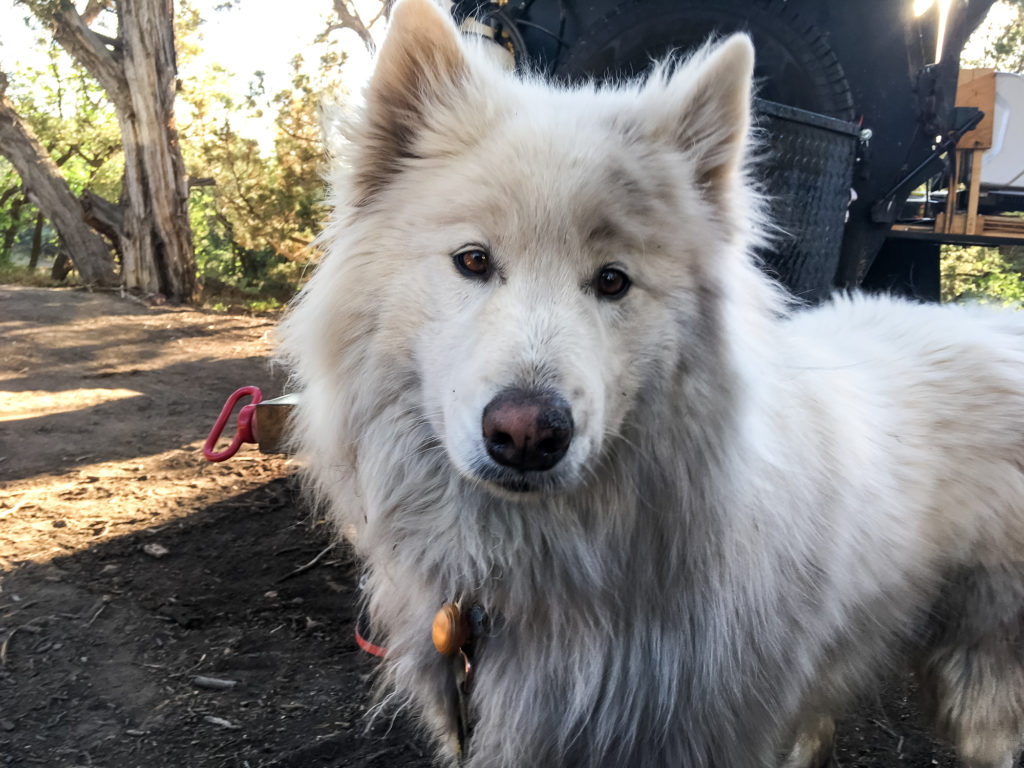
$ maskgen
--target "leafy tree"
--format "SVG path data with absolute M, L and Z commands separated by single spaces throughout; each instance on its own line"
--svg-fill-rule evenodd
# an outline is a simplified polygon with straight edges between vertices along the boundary
M 320 101 L 342 91 L 341 76 L 345 59 L 337 43 L 322 35 L 315 41 L 313 55 L 293 57 L 290 87 L 268 95 L 260 72 L 243 96 L 233 95 L 229 74 L 213 65 L 185 79 L 182 91 L 184 121 L 181 126 L 186 163 L 192 173 L 208 175 L 214 181 L 210 187 L 193 191 L 192 210 L 197 257 L 208 292 L 225 292 L 227 284 L 250 296 L 259 294 L 283 302 L 295 289 L 307 261 L 314 256 L 311 245 L 323 219 L 323 155 L 319 111 Z M 262 142 L 241 133 L 246 118 L 273 115 L 273 137 Z M 180 32 L 180 39 L 187 45 L 197 44 L 198 32 Z M 187 70 L 195 63 L 183 57 Z
M 89 222 L 113 238 L 121 255 L 122 279 L 129 286 L 188 302 L 196 294 L 196 271 L 187 211 L 187 185 L 174 122 L 176 70 L 171 4 L 165 0 L 89 0 L 80 12 L 70 0 L 21 0 L 76 62 L 97 81 L 117 117 L 123 154 L 123 173 L 119 201 L 92 196 Z M 0 135 L 0 149 L 11 160 L 16 152 L 21 159 L 15 166 L 30 190 L 46 185 L 56 190 L 60 176 L 39 152 L 35 164 L 26 160 L 35 152 L 23 129 Z M 47 215 L 54 219 L 58 211 L 65 223 L 56 225 L 63 235 L 78 215 L 67 196 L 53 195 Z M 15 123 L 16 109 L 8 104 L 7 121 Z M 73 253 L 83 246 L 68 244 Z M 114 29 L 113 35 L 105 34 L 104 29 Z
M 23 196 L 31 201 L 49 218 L 60 233 L 64 244 L 73 255 L 83 281 L 100 285 L 113 285 L 115 281 L 113 265 L 106 245 L 96 232 L 85 224 L 85 209 L 61 175 L 60 169 L 30 125 L 19 115 L 6 94 L 8 83 L 7 76 L 0 72 L 0 151 L 7 159 L 23 181 Z M 34 238 L 34 254 L 41 246 L 42 223 L 38 223 Z M 15 224 L 19 224 L 21 210 L 24 200 L 15 200 L 11 209 L 17 213 Z M 10 240 L 5 236 L 5 251 L 10 248 Z M 62 156 L 62 162 L 66 161 L 71 155 Z
M 202 17 L 192 0 L 180 0 L 173 25 L 179 79 L 177 96 L 178 138 L 188 181 L 189 221 L 198 269 L 208 287 L 251 297 L 260 293 L 284 301 L 295 288 L 307 260 L 314 256 L 311 245 L 322 221 L 322 145 L 318 103 L 330 94 L 345 96 L 341 81 L 346 58 L 340 49 L 344 40 L 353 45 L 357 38 L 336 35 L 338 30 L 353 30 L 363 46 L 373 49 L 371 32 L 388 7 L 382 3 L 364 21 L 350 2 L 330 0 L 334 15 L 308 50 L 293 58 L 290 87 L 268 94 L 261 73 L 257 73 L 246 94 L 239 94 L 228 71 L 203 62 Z M 37 71 L 21 68 L 10 90 L 17 112 L 36 130 L 44 147 L 58 165 L 70 191 L 91 206 L 92 222 L 118 247 L 124 246 L 124 203 L 138 152 L 124 150 L 125 113 L 116 107 L 117 75 L 91 76 L 123 58 L 127 39 L 122 28 L 126 9 L 151 0 L 89 0 L 80 13 L 66 0 L 23 0 L 50 28 L 51 66 Z M 11 250 L 2 248 L 7 232 L 25 249 L 35 233 L 36 210 L 24 196 L 22 185 L 0 160 L 0 260 Z M 257 139 L 247 135 L 252 117 L 272 116 L 274 135 Z M 81 51 L 82 40 L 93 43 L 92 59 Z M 53 41 L 76 53 L 74 63 Z M 74 34 L 68 28 L 77 16 L 82 22 Z M 39 233 L 44 244 L 52 232 L 47 226 Z M 122 31 L 109 37 L 100 30 L 113 28 Z
M 1013 247 L 991 248 L 975 246 L 964 247 L 947 245 L 942 248 L 942 292 L 944 301 L 976 300 L 984 303 L 993 302 L 1008 305 L 1024 306 L 1024 247 Z
M 1006 20 L 1002 23 L 991 23 L 980 28 L 977 33 L 981 41 L 982 54 L 963 62 L 965 66 L 980 67 L 990 67 L 1006 72 L 1024 73 L 1024 0 L 1003 0 L 992 8 L 992 17 Z
M 8 95 L 17 114 L 28 124 L 56 165 L 72 194 L 89 202 L 99 199 L 117 200 L 120 194 L 120 181 L 123 170 L 120 131 L 109 104 L 95 80 L 74 65 L 60 48 L 50 43 L 47 47 L 47 63 L 41 67 L 26 65 L 18 68 L 16 81 L 9 86 Z M 6 172 L 0 169 L 0 260 L 9 259 L 11 248 L 19 234 L 24 238 L 28 233 L 20 225 L 30 228 L 40 214 L 30 202 L 20 179 L 9 164 L 3 163 Z M 39 248 L 33 248 L 33 261 L 38 260 Z M 47 227 L 44 233 L 51 239 L 55 233 Z M 109 253 L 104 249 L 103 258 L 109 262 Z

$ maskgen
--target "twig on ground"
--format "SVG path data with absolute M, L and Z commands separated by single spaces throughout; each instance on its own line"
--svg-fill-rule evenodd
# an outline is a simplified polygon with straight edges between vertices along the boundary
M 872 723 L 883 730 L 895 739 L 900 739 L 899 735 L 891 728 L 877 719 L 872 718 L 870 721 Z
M 227 729 L 236 730 L 240 729 L 240 726 L 222 718 L 210 715 L 203 716 L 204 721 Z
M 311 569 L 317 565 L 320 560 L 334 548 L 333 544 L 326 547 L 320 552 L 310 561 L 278 579 L 275 583 L 280 583 L 303 573 Z
M 22 631 L 26 631 L 36 635 L 42 631 L 39 627 L 32 626 L 33 622 L 37 621 L 46 617 L 38 617 L 25 624 L 12 628 L 0 646 L 0 665 L 6 665 L 7 663 L 9 646 L 12 639 L 17 632 Z
M 212 690 L 227 690 L 235 687 L 239 682 L 235 680 L 225 679 L 203 676 L 195 676 L 191 682 L 197 687 Z
M 13 514 L 22 508 L 31 503 L 30 499 L 26 499 L 19 502 L 12 507 L 9 508 L 0 512 L 0 518 Z
M 40 601 L 34 600 L 26 602 L 13 602 L 0 606 L 0 610 L 6 610 L 10 608 L 14 608 L 16 609 L 6 616 L 4 617 L 6 618 L 31 606 L 35 605 Z
M 90 627 L 96 620 L 108 604 L 110 603 L 111 599 L 109 595 L 103 595 L 98 602 L 98 607 L 95 607 L 92 616 L 86 624 L 86 627 Z

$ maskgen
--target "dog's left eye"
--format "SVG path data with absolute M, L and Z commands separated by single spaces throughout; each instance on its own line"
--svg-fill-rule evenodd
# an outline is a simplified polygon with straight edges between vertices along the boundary
M 485 279 L 490 275 L 492 268 L 489 253 L 481 247 L 470 247 L 454 254 L 453 258 L 455 266 L 462 275 L 472 278 Z
M 622 270 L 612 267 L 605 267 L 597 275 L 595 281 L 595 288 L 599 295 L 605 298 L 614 299 L 621 298 L 628 290 L 631 284 L 629 277 Z

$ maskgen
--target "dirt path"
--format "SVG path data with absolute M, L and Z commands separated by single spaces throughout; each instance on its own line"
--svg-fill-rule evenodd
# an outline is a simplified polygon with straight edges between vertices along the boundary
M 266 368 L 274 319 L 219 315 L 192 310 L 146 306 L 114 296 L 63 290 L 0 287 L 0 766 L 151 768 L 365 766 L 427 768 L 427 750 L 398 719 L 365 729 L 373 662 L 352 642 L 357 568 L 345 551 L 330 551 L 308 570 L 293 573 L 325 550 L 328 531 L 300 504 L 284 458 L 262 456 L 250 447 L 232 462 L 211 466 L 200 457 L 199 449 L 224 397 L 241 384 L 259 384 L 268 396 L 279 393 L 283 382 Z M 836 763 L 844 768 L 953 765 L 948 756 L 923 737 L 902 683 L 843 727 Z M 220 688 L 205 687 L 198 676 L 228 681 Z
M 212 465 L 201 459 L 200 446 L 225 396 L 242 384 L 257 384 L 271 397 L 282 385 L 266 367 L 273 319 L 226 316 L 183 309 L 148 307 L 110 295 L 0 287 L 0 766 L 251 766 L 399 766 L 427 764 L 421 746 L 400 728 L 385 742 L 379 732 L 363 733 L 372 664 L 352 643 L 355 567 L 345 553 L 331 552 L 305 573 L 288 576 L 325 549 L 328 534 L 297 500 L 286 460 L 247 449 L 230 463 Z M 197 675 L 235 681 L 228 690 L 199 687 Z M 161 558 L 146 553 L 151 544 L 168 550 Z

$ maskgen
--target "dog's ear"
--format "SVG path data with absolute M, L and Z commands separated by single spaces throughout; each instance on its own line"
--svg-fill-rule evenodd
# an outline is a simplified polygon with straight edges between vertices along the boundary
M 697 163 L 697 180 L 711 197 L 726 193 L 743 162 L 749 129 L 754 52 L 749 36 L 737 33 L 722 42 L 700 52 L 673 72 L 656 75 L 644 90 L 642 97 L 655 101 L 644 112 L 655 117 L 655 123 L 651 128 L 658 139 L 670 141 Z
M 358 204 L 365 204 L 389 181 L 404 160 L 414 157 L 416 139 L 428 119 L 431 107 L 442 104 L 459 88 L 464 86 L 469 70 L 453 21 L 431 0 L 401 0 L 395 5 L 387 36 L 378 53 L 374 71 L 365 94 L 364 120 L 355 165 L 355 183 Z

